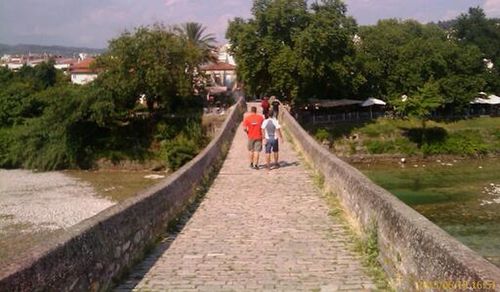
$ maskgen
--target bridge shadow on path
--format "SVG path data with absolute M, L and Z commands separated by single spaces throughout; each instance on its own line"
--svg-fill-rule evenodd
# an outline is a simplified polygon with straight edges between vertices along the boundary
M 148 272 L 156 263 L 160 259 L 162 255 L 170 246 L 175 239 L 178 234 L 173 234 L 163 238 L 160 242 L 153 250 L 139 265 L 133 267 L 133 272 L 126 276 L 126 280 L 115 287 L 114 291 L 133 291 L 136 286 L 142 281 L 144 277 Z
M 300 164 L 301 163 L 297 161 L 291 162 L 283 161 L 279 161 L 279 168 L 281 169 L 294 166 L 299 166 Z M 261 161 L 258 166 L 259 166 L 260 169 L 266 169 L 267 164 L 266 163 Z M 271 162 L 271 166 L 275 165 L 273 164 L 275 163 Z
M 140 263 L 132 267 L 132 271 L 127 275 L 126 274 L 122 280 L 114 290 L 118 292 L 135 291 L 139 283 L 143 280 L 145 276 L 160 259 L 165 252 L 166 252 L 189 221 L 200 205 L 203 199 L 203 195 L 195 200 L 180 217 L 178 221 L 172 226 L 162 235 L 160 240 L 154 247 L 145 257 Z

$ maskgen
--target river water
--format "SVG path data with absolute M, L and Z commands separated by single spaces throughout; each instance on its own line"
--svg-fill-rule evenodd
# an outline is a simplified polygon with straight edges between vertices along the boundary
M 389 191 L 463 243 L 480 254 L 491 262 L 500 267 L 500 158 L 490 158 L 486 159 L 478 159 L 458 160 L 448 159 L 406 164 L 385 162 L 371 163 L 357 163 L 353 165 L 375 182 Z

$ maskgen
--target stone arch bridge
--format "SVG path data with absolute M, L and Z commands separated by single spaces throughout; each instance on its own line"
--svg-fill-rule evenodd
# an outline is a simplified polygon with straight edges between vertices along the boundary
M 14 263 L 0 267 L 0 291 L 103 291 L 113 289 L 121 291 L 369 291 L 388 288 L 370 276 L 370 269 L 363 267 L 361 256 L 353 250 L 353 237 L 346 224 L 361 237 L 373 236 L 379 253 L 377 260 L 385 271 L 391 287 L 399 291 L 428 290 L 440 291 L 447 287 L 453 290 L 476 287 L 480 290 L 500 290 L 500 270 L 460 243 L 436 226 L 316 143 L 286 111 L 281 114 L 281 121 L 289 139 L 280 146 L 281 167 L 270 171 L 249 169 L 244 134 L 239 125 L 247 104 L 241 99 L 233 108 L 217 137 L 193 160 L 164 181 L 132 198 L 70 228 L 67 233 L 41 247 L 28 251 L 25 257 Z M 165 232 L 196 200 L 209 181 L 213 181 L 201 202 L 180 232 L 172 236 L 165 236 Z M 319 180 L 339 202 L 348 218 L 348 224 L 338 216 L 331 216 L 333 208 L 317 185 Z

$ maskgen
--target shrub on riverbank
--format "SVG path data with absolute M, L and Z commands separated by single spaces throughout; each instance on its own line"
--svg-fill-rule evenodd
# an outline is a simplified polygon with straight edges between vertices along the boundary
M 483 117 L 479 118 L 448 123 L 440 122 L 430 122 L 428 128 L 424 129 L 420 128 L 419 120 L 402 120 L 380 119 L 372 123 L 355 127 L 351 126 L 340 126 L 332 129 L 320 128 L 312 130 L 316 137 L 330 137 L 334 150 L 338 155 L 345 156 L 353 154 L 382 154 L 405 155 L 447 155 L 476 156 L 490 154 L 497 154 L 500 150 L 500 118 Z

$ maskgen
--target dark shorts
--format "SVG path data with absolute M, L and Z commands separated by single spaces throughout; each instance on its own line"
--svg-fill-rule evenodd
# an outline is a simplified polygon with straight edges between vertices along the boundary
M 266 140 L 265 149 L 265 153 L 268 153 L 275 152 L 275 153 L 279 151 L 279 147 L 278 140 L 276 139 L 268 139 Z
M 258 152 L 262 151 L 262 140 L 258 139 L 258 140 L 253 139 L 249 139 L 248 142 L 247 147 L 249 151 L 253 151 Z

